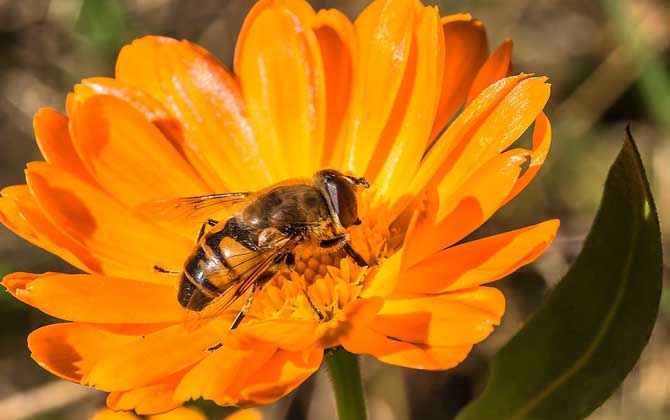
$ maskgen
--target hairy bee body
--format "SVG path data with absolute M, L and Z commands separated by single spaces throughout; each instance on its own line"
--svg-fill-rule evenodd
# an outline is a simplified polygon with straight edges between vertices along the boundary
M 249 291 L 247 298 L 230 328 L 237 328 L 251 304 L 255 291 L 273 277 L 283 264 L 290 266 L 296 261 L 293 252 L 296 246 L 305 243 L 332 251 L 341 249 L 361 267 L 368 263 L 351 247 L 346 229 L 359 223 L 356 190 L 359 186 L 370 187 L 365 179 L 346 175 L 331 169 L 325 169 L 316 173 L 311 180 L 287 181 L 256 193 L 236 192 L 159 200 L 143 204 L 139 210 L 160 220 L 196 220 L 203 223 L 194 249 L 185 262 L 182 270 L 178 272 L 155 265 L 154 269 L 162 273 L 180 276 L 177 300 L 180 305 L 203 318 L 212 318 Z M 220 221 L 207 218 L 226 210 L 227 217 Z M 304 290 L 305 295 L 317 315 L 323 317 Z
M 277 240 L 295 238 L 293 246 L 306 241 L 319 241 L 336 232 L 336 228 L 329 213 L 327 204 L 319 190 L 315 186 L 306 184 L 279 186 L 259 195 L 227 220 L 217 224 L 199 239 L 194 251 L 186 261 L 181 275 L 178 299 L 181 305 L 193 311 L 200 311 L 206 307 L 215 299 L 228 290 L 228 286 L 239 281 L 239 276 L 253 270 L 254 256 L 262 252 L 277 246 Z M 276 254 L 254 281 L 259 284 L 265 283 L 276 273 L 291 251 L 292 247 Z

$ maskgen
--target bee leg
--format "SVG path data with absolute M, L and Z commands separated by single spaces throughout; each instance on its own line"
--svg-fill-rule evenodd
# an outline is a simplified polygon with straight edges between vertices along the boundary
M 217 343 L 217 344 L 207 349 L 207 351 L 211 352 L 216 350 L 221 347 L 222 347 L 222 345 L 221 343 Z
M 348 242 L 344 245 L 343 249 L 359 266 L 364 267 L 369 266 L 369 265 L 362 256 L 355 251 L 351 246 L 349 242 Z
M 343 234 L 321 241 L 319 246 L 323 248 L 342 247 L 343 249 L 359 266 L 364 267 L 369 265 L 362 256 L 355 251 L 351 246 L 349 242 L 349 234 Z
M 171 275 L 179 275 L 180 273 L 179 271 L 175 271 L 166 269 L 157 265 L 154 265 L 153 268 L 156 271 L 160 273 Z
M 219 223 L 219 222 L 213 219 L 207 219 L 202 225 L 198 235 L 197 240 L 198 241 L 201 239 L 205 232 L 206 227 L 208 226 L 212 227 Z
M 253 301 L 253 298 L 259 282 L 255 282 L 252 286 L 250 293 L 245 302 L 243 306 L 233 321 L 230 327 L 231 331 L 237 328 L 241 322 L 243 320 Z
M 311 299 L 306 289 L 303 289 L 303 293 L 312 309 L 317 315 L 319 318 L 319 320 L 324 320 L 325 318 L 323 314 L 316 306 Z
M 348 242 L 349 238 L 347 234 L 342 234 L 344 235 L 338 235 L 328 239 L 322 240 L 319 245 L 322 248 L 330 248 L 343 246 L 344 244 Z
M 289 270 L 293 271 L 295 266 L 295 255 L 291 252 L 287 252 L 284 257 L 284 261 Z

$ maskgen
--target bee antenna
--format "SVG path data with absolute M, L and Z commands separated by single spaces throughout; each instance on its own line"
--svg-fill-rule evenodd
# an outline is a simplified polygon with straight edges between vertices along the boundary
M 362 177 L 359 178 L 351 176 L 345 176 L 346 179 L 351 183 L 356 186 L 360 185 L 366 188 L 369 188 L 370 186 L 366 179 Z

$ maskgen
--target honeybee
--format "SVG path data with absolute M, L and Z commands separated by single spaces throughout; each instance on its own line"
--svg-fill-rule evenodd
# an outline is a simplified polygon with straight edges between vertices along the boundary
M 341 249 L 360 266 L 367 266 L 367 262 L 351 247 L 346 229 L 359 223 L 356 190 L 359 186 L 370 188 L 365 179 L 345 175 L 335 170 L 328 169 L 317 172 L 310 180 L 279 184 L 257 193 L 241 192 L 162 200 L 143 206 L 143 211 L 158 217 L 170 218 L 180 214 L 199 215 L 205 220 L 199 232 L 194 250 L 186 260 L 180 272 L 167 270 L 154 265 L 156 271 L 180 276 L 177 299 L 181 306 L 192 312 L 201 313 L 206 309 L 212 315 L 221 312 L 250 290 L 248 297 L 230 326 L 231 331 L 238 327 L 252 303 L 255 292 L 274 276 L 283 265 L 290 268 L 295 262 L 294 249 L 299 244 L 308 243 L 333 252 Z M 223 221 L 205 217 L 225 209 L 233 209 L 232 214 Z M 306 290 L 304 294 L 315 313 L 323 320 L 323 316 L 312 302 Z

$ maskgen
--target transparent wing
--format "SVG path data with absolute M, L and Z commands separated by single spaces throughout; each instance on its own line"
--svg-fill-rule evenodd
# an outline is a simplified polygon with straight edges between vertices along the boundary
M 200 196 L 174 198 L 151 201 L 140 205 L 136 209 L 139 213 L 148 217 L 165 221 L 177 221 L 192 220 L 203 221 L 211 216 L 229 209 L 234 206 L 248 201 L 252 193 L 248 192 L 234 192 L 236 193 L 215 194 Z
M 285 236 L 258 251 L 250 251 L 234 255 L 235 261 L 229 269 L 222 270 L 207 279 L 212 283 L 218 285 L 221 294 L 200 311 L 187 310 L 185 322 L 186 328 L 190 330 L 198 328 L 206 322 L 219 316 L 235 302 L 247 293 L 254 283 L 261 279 L 273 265 L 278 264 L 278 258 L 290 251 L 299 243 L 300 238 Z M 197 304 L 189 302 L 187 307 L 197 307 Z M 195 294 L 191 299 L 196 299 Z M 230 274 L 237 271 L 237 274 Z

